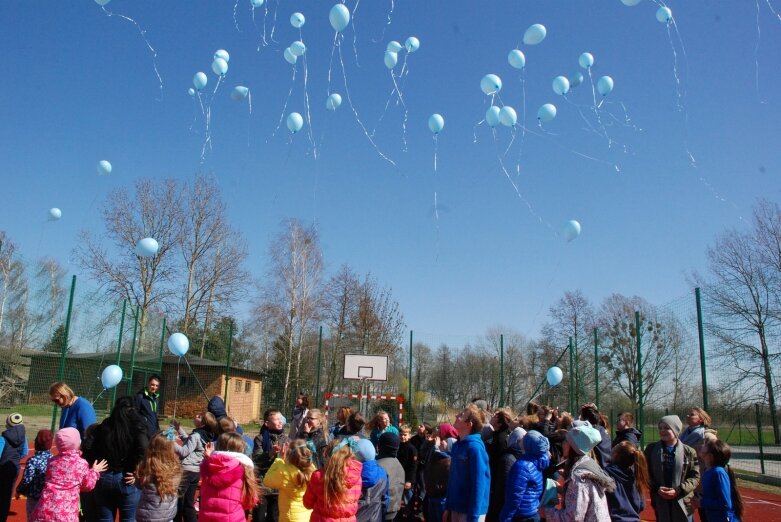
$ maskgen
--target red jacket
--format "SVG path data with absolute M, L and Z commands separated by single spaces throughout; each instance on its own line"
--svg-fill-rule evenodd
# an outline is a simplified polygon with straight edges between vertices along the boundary
M 310 522 L 355 522 L 362 487 L 361 474 L 363 465 L 358 461 L 352 458 L 346 461 L 344 473 L 348 487 L 346 504 L 326 506 L 324 498 L 324 470 L 318 470 L 314 472 L 303 499 L 304 506 L 309 509 L 313 509 Z
M 216 451 L 201 463 L 201 481 L 199 522 L 246 522 L 245 511 L 251 509 L 258 501 L 254 498 L 242 498 L 243 481 L 245 474 L 245 466 L 252 470 L 253 466 L 251 459 L 240 453 Z

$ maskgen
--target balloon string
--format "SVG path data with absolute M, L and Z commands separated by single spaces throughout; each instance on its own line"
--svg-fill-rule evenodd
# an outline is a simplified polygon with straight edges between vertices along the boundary
M 342 73 L 345 91 L 346 96 L 351 109 L 357 122 L 363 131 L 365 135 L 376 151 L 382 158 L 394 166 L 396 166 L 396 163 L 382 152 L 368 132 L 365 126 L 361 120 L 355 107 L 352 101 L 349 89 L 345 66 L 341 50 L 340 42 L 337 46 L 340 64 L 342 69 Z
M 105 390 L 106 392 L 106 388 L 103 388 L 99 393 L 93 400 L 90 405 L 94 405 L 102 395 Z
M 527 132 L 538 137 L 549 139 L 552 144 L 559 148 L 577 156 L 599 163 L 601 163 L 610 166 L 618 173 L 620 173 L 620 167 L 616 164 L 606 160 L 594 157 L 573 149 L 563 146 L 555 140 L 551 139 L 551 136 L 555 136 L 554 134 L 547 132 L 538 132 L 531 129 L 527 128 Z M 539 128 L 542 128 L 541 123 Z
M 391 71 L 391 76 L 394 86 L 394 88 L 398 96 L 398 100 L 402 105 L 404 109 L 404 118 L 402 124 L 402 133 L 403 151 L 406 152 L 407 151 L 406 126 L 408 111 L 406 104 L 404 101 L 403 96 L 392 70 Z
M 767 103 L 762 100 L 759 85 L 760 72 L 759 69 L 759 51 L 761 35 L 760 22 L 760 11 L 759 0 L 755 0 L 756 12 L 756 40 L 754 48 L 755 72 L 755 87 L 760 103 Z M 770 7 L 769 0 L 767 0 L 769 5 Z
M 268 8 L 267 4 L 264 8 L 263 24 L 261 38 L 256 49 L 259 53 L 261 47 L 269 46 L 266 39 L 266 21 L 268 13 Z M 260 29 L 257 25 L 255 18 L 255 7 L 253 4 L 252 11 L 252 16 L 253 24 L 256 28 Z
M 308 93 L 308 70 L 306 52 L 303 56 L 304 72 L 304 89 L 305 103 L 308 137 L 313 152 L 313 156 L 315 160 L 318 158 L 317 146 L 314 137 L 311 120 L 310 105 L 310 101 Z
M 175 394 L 175 398 L 173 414 L 173 418 L 175 419 L 177 410 L 178 400 L 178 393 L 180 382 L 180 364 L 182 357 L 179 357 L 177 364 L 176 381 Z
M 209 397 L 196 375 L 191 366 L 188 359 L 184 356 L 183 355 L 180 359 L 184 359 L 184 360 L 187 365 L 190 372 L 190 373 L 195 380 L 207 400 L 209 399 Z
M 237 15 L 238 4 L 239 0 L 236 0 L 233 7 L 233 17 L 234 25 L 237 31 L 237 32 L 241 32 L 239 28 L 238 22 Z
M 352 20 L 351 26 L 353 33 L 353 39 L 352 46 L 355 59 L 356 67 L 360 67 L 358 56 L 357 36 L 357 32 L 355 29 L 356 25 L 355 23 L 358 10 L 360 4 L 360 0 L 356 0 L 356 3 L 353 9 L 351 14 Z
M 396 83 L 394 81 L 394 86 L 389 93 L 383 110 L 380 116 L 371 133 L 371 136 L 374 137 L 379 126 L 383 120 L 387 112 L 392 99 L 394 98 L 394 95 L 397 89 Z M 405 73 L 406 66 L 407 60 L 407 55 L 405 54 L 404 62 L 402 68 L 399 78 L 401 78 Z M 395 103 L 398 105 L 398 98 Z M 391 70 L 391 75 L 393 74 Z M 406 120 L 406 114 L 405 117 Z
M 251 128 L 252 103 L 251 91 L 248 91 L 248 111 L 247 136 L 248 140 L 247 143 L 249 149 L 251 142 L 250 138 Z
M 337 44 L 339 33 L 335 31 L 331 55 L 330 57 L 327 78 L 327 91 L 326 96 L 330 96 L 331 92 L 331 81 L 333 62 Z
M 390 1 L 391 6 L 389 11 L 387 14 L 387 21 L 385 25 L 384 24 L 382 34 L 380 40 L 380 41 L 384 40 L 385 35 L 387 28 L 391 25 L 392 21 L 392 17 L 395 7 L 395 5 L 394 0 Z
M 677 104 L 679 112 L 683 112 L 684 146 L 691 166 L 696 167 L 696 160 L 691 151 L 689 145 L 688 112 L 686 105 L 686 91 L 681 81 L 678 62 L 678 55 L 676 49 L 675 43 L 672 37 L 672 30 L 674 30 L 681 52 L 684 64 L 688 73 L 688 58 L 683 41 L 674 18 L 667 25 L 668 39 L 670 43 L 673 55 L 673 69 L 676 82 Z
M 516 162 L 516 176 L 520 176 L 520 166 L 524 149 L 526 133 L 526 92 L 525 69 L 521 72 L 522 96 L 522 105 L 521 128 L 522 132 L 519 144 L 518 154 Z
M 277 0 L 276 4 L 275 2 L 274 12 L 271 31 L 269 37 L 272 43 L 279 43 L 275 40 L 274 39 L 274 35 L 276 27 L 277 17 L 279 5 L 279 0 Z
M 272 133 L 272 137 L 276 135 L 281 126 L 285 114 L 287 110 L 287 107 L 292 95 L 295 86 L 295 82 L 297 69 L 295 64 L 291 65 L 293 71 L 290 88 L 286 98 L 276 127 Z
M 146 36 L 146 31 L 133 19 L 125 15 L 114 13 L 102 6 L 102 10 L 110 17 L 117 16 L 130 22 L 135 25 L 139 33 L 152 55 L 152 62 L 154 71 L 159 83 L 160 92 L 160 96 L 159 100 L 162 100 L 163 88 L 163 81 L 158 69 L 156 61 L 157 57 L 157 53 L 150 43 Z

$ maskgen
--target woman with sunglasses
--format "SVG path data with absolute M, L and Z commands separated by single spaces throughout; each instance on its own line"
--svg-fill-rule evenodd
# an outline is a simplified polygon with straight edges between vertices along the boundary
M 91 403 L 85 398 L 76 396 L 73 390 L 64 382 L 54 382 L 49 389 L 49 393 L 51 401 L 61 408 L 61 413 L 59 425 L 59 430 L 68 427 L 76 428 L 79 432 L 82 440 L 86 439 L 86 431 L 89 426 L 96 423 L 96 413 Z
M 302 425 L 295 438 L 306 440 L 307 445 L 313 454 L 313 461 L 318 470 L 325 467 L 328 440 L 322 426 L 322 412 L 318 409 L 309 409 Z

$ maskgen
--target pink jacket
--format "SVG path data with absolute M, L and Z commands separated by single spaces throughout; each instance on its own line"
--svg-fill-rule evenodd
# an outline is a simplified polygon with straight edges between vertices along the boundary
M 254 498 L 243 498 L 242 494 L 245 466 L 253 470 L 253 465 L 250 458 L 241 453 L 217 451 L 201 463 L 201 482 L 199 522 L 246 522 L 245 511 L 251 509 L 258 501 Z
M 303 499 L 303 503 L 306 508 L 313 509 L 310 522 L 355 522 L 362 485 L 361 474 L 363 465 L 353 458 L 346 461 L 344 473 L 348 487 L 347 495 L 348 503 L 341 505 L 326 505 L 324 498 L 324 470 L 318 470 L 313 473 L 311 480 Z
M 79 522 L 79 491 L 92 491 L 101 475 L 91 469 L 87 461 L 81 458 L 81 450 L 69 450 L 61 453 L 49 460 L 45 481 L 45 485 L 39 502 L 31 517 L 30 522 L 47 522 L 55 520 L 59 522 Z

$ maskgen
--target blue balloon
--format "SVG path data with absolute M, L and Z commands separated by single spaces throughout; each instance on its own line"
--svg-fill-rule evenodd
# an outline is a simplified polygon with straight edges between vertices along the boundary
M 639 4 L 641 0 L 621 0 L 624 5 L 632 7 L 635 6 Z
M 518 49 L 514 49 L 509 52 L 508 57 L 508 63 L 513 67 L 517 69 L 524 69 L 526 61 L 524 53 Z
M 199 72 L 194 75 L 193 84 L 196 90 L 200 91 L 207 85 L 208 79 L 205 73 Z
M 579 65 L 584 69 L 588 69 L 592 67 L 594 63 L 594 58 L 592 54 L 587 52 L 583 52 L 580 56 L 578 60 Z
M 607 95 L 613 90 L 614 84 L 613 79 L 609 76 L 602 76 L 597 83 L 597 89 L 599 93 L 603 96 Z
M 336 3 L 331 9 L 329 13 L 329 21 L 332 27 L 335 31 L 340 32 L 346 28 L 350 21 L 350 11 L 343 3 Z
M 215 58 L 212 64 L 212 69 L 214 73 L 220 76 L 224 76 L 228 70 L 228 62 L 222 58 Z
M 333 93 L 328 96 L 326 103 L 326 108 L 331 111 L 335 111 L 342 103 L 342 98 L 340 94 L 336 93 Z
M 418 50 L 420 46 L 420 40 L 416 37 L 412 36 L 407 38 L 405 42 L 405 47 L 408 53 L 413 53 Z
M 559 76 L 553 79 L 552 86 L 554 92 L 559 95 L 563 95 L 570 91 L 570 83 L 568 79 L 564 76 Z
M 191 88 L 189 88 L 187 92 L 188 92 L 188 95 L 193 96 L 195 95 L 195 89 Z
M 284 57 L 286 61 L 292 65 L 295 65 L 296 62 L 298 57 L 294 54 L 290 48 L 286 48 L 283 54 Z
M 505 106 L 500 109 L 499 115 L 499 119 L 502 125 L 509 127 L 515 126 L 517 122 L 517 114 L 513 107 L 509 106 Z
M 393 69 L 397 65 L 398 61 L 398 54 L 395 52 L 385 51 L 384 56 L 384 63 L 387 69 Z
M 55 207 L 56 208 L 53 208 L 49 209 L 48 214 L 50 222 L 51 221 L 55 221 L 59 220 L 62 216 L 62 213 L 60 209 Z
M 656 19 L 661 23 L 668 23 L 672 21 L 672 13 L 671 9 L 665 6 L 662 6 L 657 10 L 656 15 Z
M 289 47 L 290 51 L 294 56 L 299 57 L 303 55 L 306 51 L 306 45 L 301 41 L 294 41 Z
M 106 176 L 112 172 L 112 166 L 110 162 L 106 160 L 100 160 L 97 166 L 97 173 L 102 176 Z
M 550 386 L 555 386 L 561 383 L 563 376 L 563 372 L 559 367 L 555 366 L 548 369 L 546 376 L 547 381 Z
M 257 7 L 261 7 L 264 3 L 264 0 L 250 0 L 253 8 Z
M 98 5 L 103 6 L 107 5 L 111 0 L 95 0 Z
M 499 107 L 492 105 L 486 112 L 485 119 L 489 127 L 494 128 L 500 123 L 500 114 L 501 110 Z
M 444 125 L 444 118 L 440 114 L 436 114 L 431 115 L 428 121 L 428 125 L 431 132 L 435 134 L 439 134 L 443 129 Z
M 576 72 L 571 75 L 570 75 L 568 79 L 569 79 L 570 87 L 573 88 L 578 86 L 582 84 L 584 80 L 584 76 L 581 72 Z
M 564 237 L 568 242 L 574 240 L 580 235 L 581 231 L 581 226 L 579 222 L 575 220 L 569 220 L 565 225 L 563 232 Z
M 215 52 L 213 59 L 221 58 L 227 62 L 229 62 L 230 58 L 230 57 L 229 53 L 225 50 L 224 49 L 220 49 Z
M 386 47 L 386 51 L 397 53 L 403 50 L 405 48 L 397 41 L 392 41 L 388 43 Z
M 493 74 L 487 74 L 482 78 L 480 83 L 481 89 L 486 95 L 491 95 L 497 93 L 501 90 L 502 86 L 502 81 L 497 75 Z
M 304 121 L 302 115 L 296 112 L 294 112 L 288 115 L 287 122 L 287 126 L 291 133 L 296 133 L 302 129 Z
M 168 338 L 167 345 L 171 353 L 180 357 L 184 356 L 189 349 L 189 339 L 183 334 L 178 332 L 173 334 Z
M 147 237 L 140 240 L 137 244 L 135 250 L 136 255 L 140 257 L 150 257 L 156 255 L 159 249 L 159 245 L 157 241 L 151 237 Z
M 291 16 L 290 20 L 291 24 L 294 28 L 301 28 L 305 23 L 305 18 L 303 14 L 299 12 L 297 12 L 292 15 Z
M 539 108 L 537 114 L 538 120 L 544 123 L 552 121 L 556 116 L 557 110 L 554 104 L 546 103 Z
M 242 86 L 235 86 L 231 93 L 231 98 L 235 101 L 242 101 L 248 97 L 249 91 L 248 87 Z
M 544 40 L 546 36 L 547 31 L 544 25 L 540 24 L 534 24 L 527 29 L 523 37 L 523 42 L 528 45 L 534 45 L 538 44 Z
M 108 366 L 102 371 L 101 378 L 101 382 L 104 389 L 110 389 L 118 385 L 122 381 L 123 375 L 123 370 L 117 365 L 113 364 Z

